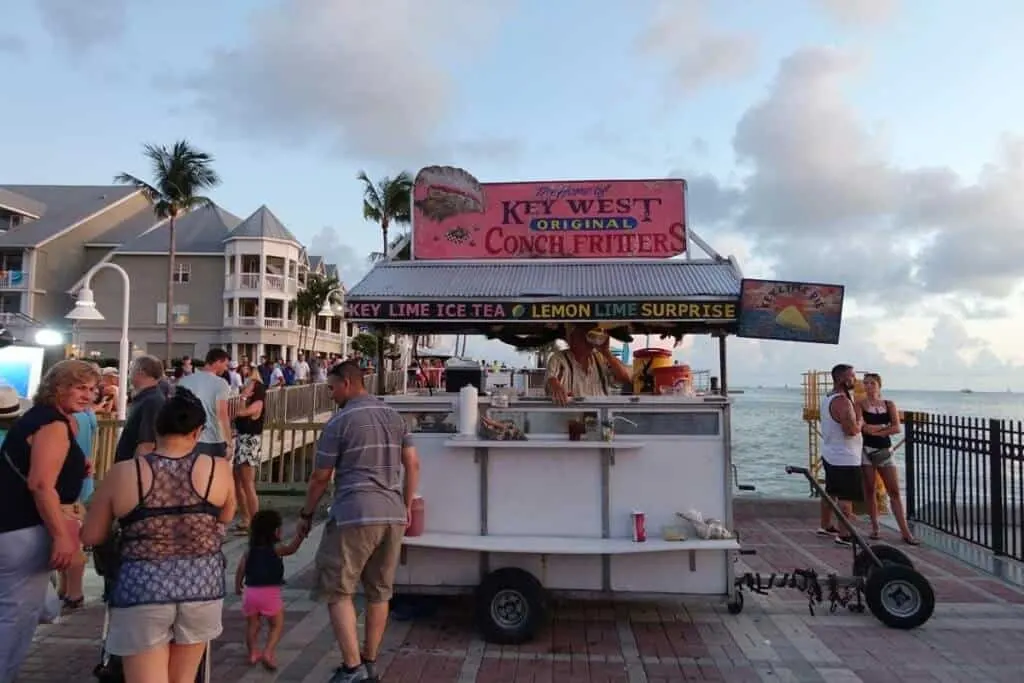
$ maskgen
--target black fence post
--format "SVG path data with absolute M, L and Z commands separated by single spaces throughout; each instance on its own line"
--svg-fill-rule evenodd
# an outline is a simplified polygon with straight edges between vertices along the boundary
M 905 504 L 906 512 L 908 519 L 914 519 L 916 515 L 916 474 L 915 451 L 915 413 L 907 411 L 904 415 L 904 442 L 906 499 Z
M 1004 476 L 1002 440 L 1002 421 L 997 419 L 989 419 L 988 453 L 989 463 L 989 512 L 991 527 L 992 551 L 995 556 L 1003 556 L 1006 552 L 1006 532 L 1004 514 Z

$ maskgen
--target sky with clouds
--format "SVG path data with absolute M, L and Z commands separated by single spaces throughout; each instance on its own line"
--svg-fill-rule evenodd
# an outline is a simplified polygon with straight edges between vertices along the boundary
M 8 95 L 0 113 L 0 181 L 13 183 L 102 184 L 121 171 L 145 172 L 140 145 L 186 138 L 214 155 L 224 183 L 212 197 L 237 215 L 247 215 L 265 202 L 307 245 L 337 262 L 348 285 L 360 279 L 380 232 L 362 219 L 358 170 L 375 177 L 442 162 L 463 166 L 483 181 L 680 176 L 689 180 L 690 226 L 718 251 L 738 257 L 747 276 L 844 283 L 848 297 L 839 347 L 730 340 L 730 374 L 734 384 L 798 384 L 800 372 L 844 361 L 883 372 L 894 386 L 1024 390 L 1024 91 L 1007 79 L 1024 60 L 1024 5 L 1005 0 L 777 0 L 755 3 L 736 0 L 558 0 L 376 0 L 235 0 L 211 3 L 194 0 L 11 0 L 0 5 L 0 63 Z M 713 367 L 716 352 L 704 339 L 688 340 L 679 355 L 698 367 Z M 469 349 L 488 358 L 523 359 L 497 346 L 474 342 Z

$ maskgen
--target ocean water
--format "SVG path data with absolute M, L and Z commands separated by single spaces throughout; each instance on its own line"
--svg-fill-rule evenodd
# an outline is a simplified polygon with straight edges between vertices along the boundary
M 744 389 L 745 393 L 733 395 L 732 431 L 733 445 L 733 462 L 737 468 L 740 483 L 757 485 L 757 495 L 795 497 L 808 497 L 809 488 L 804 477 L 784 474 L 786 464 L 808 466 L 808 426 L 802 419 L 803 399 L 802 389 Z M 954 392 L 894 391 L 883 392 L 902 410 L 924 411 L 936 414 L 1024 420 L 1024 394 L 978 392 L 969 394 Z M 902 477 L 902 448 L 896 454 Z

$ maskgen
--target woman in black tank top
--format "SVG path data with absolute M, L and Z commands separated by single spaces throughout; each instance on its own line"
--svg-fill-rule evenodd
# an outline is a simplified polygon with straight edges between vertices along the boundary
M 0 568 L 0 644 L 0 681 L 13 680 L 29 648 L 46 594 L 46 588 L 51 570 L 66 570 L 75 563 L 84 562 L 77 521 L 69 521 L 63 508 L 77 503 L 88 468 L 86 457 L 75 440 L 73 414 L 91 406 L 99 374 L 88 362 L 68 360 L 55 364 L 42 379 L 31 408 L 15 421 L 8 432 L 0 450 Z
M 890 508 L 896 520 L 904 542 L 915 546 L 920 543 L 910 532 L 900 492 L 899 480 L 892 450 L 892 436 L 901 432 L 899 411 L 892 401 L 883 399 L 881 395 L 882 379 L 877 373 L 865 373 L 863 381 L 866 396 L 857 406 L 863 421 L 863 459 L 865 497 L 868 504 L 871 524 L 871 540 L 880 538 L 878 508 L 876 494 L 876 475 L 881 477 L 890 502 Z

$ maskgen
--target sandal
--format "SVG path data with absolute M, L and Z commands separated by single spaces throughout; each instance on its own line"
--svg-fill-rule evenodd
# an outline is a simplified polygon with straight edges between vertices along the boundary
M 254 665 L 263 661 L 263 653 L 258 650 L 254 650 L 249 653 L 248 661 L 250 665 Z
M 915 537 L 911 537 L 907 538 L 905 536 L 902 540 L 904 544 L 912 546 L 921 546 L 921 541 Z
M 880 532 L 876 531 L 874 531 L 870 533 L 869 538 L 871 540 L 880 540 L 881 536 L 880 537 Z
M 272 654 L 266 653 L 263 657 L 261 662 L 264 668 L 269 671 L 276 671 L 278 667 L 276 661 L 276 657 Z
M 83 596 L 76 598 L 64 597 L 62 601 L 64 609 L 69 610 L 75 610 L 79 609 L 83 607 L 85 598 Z

